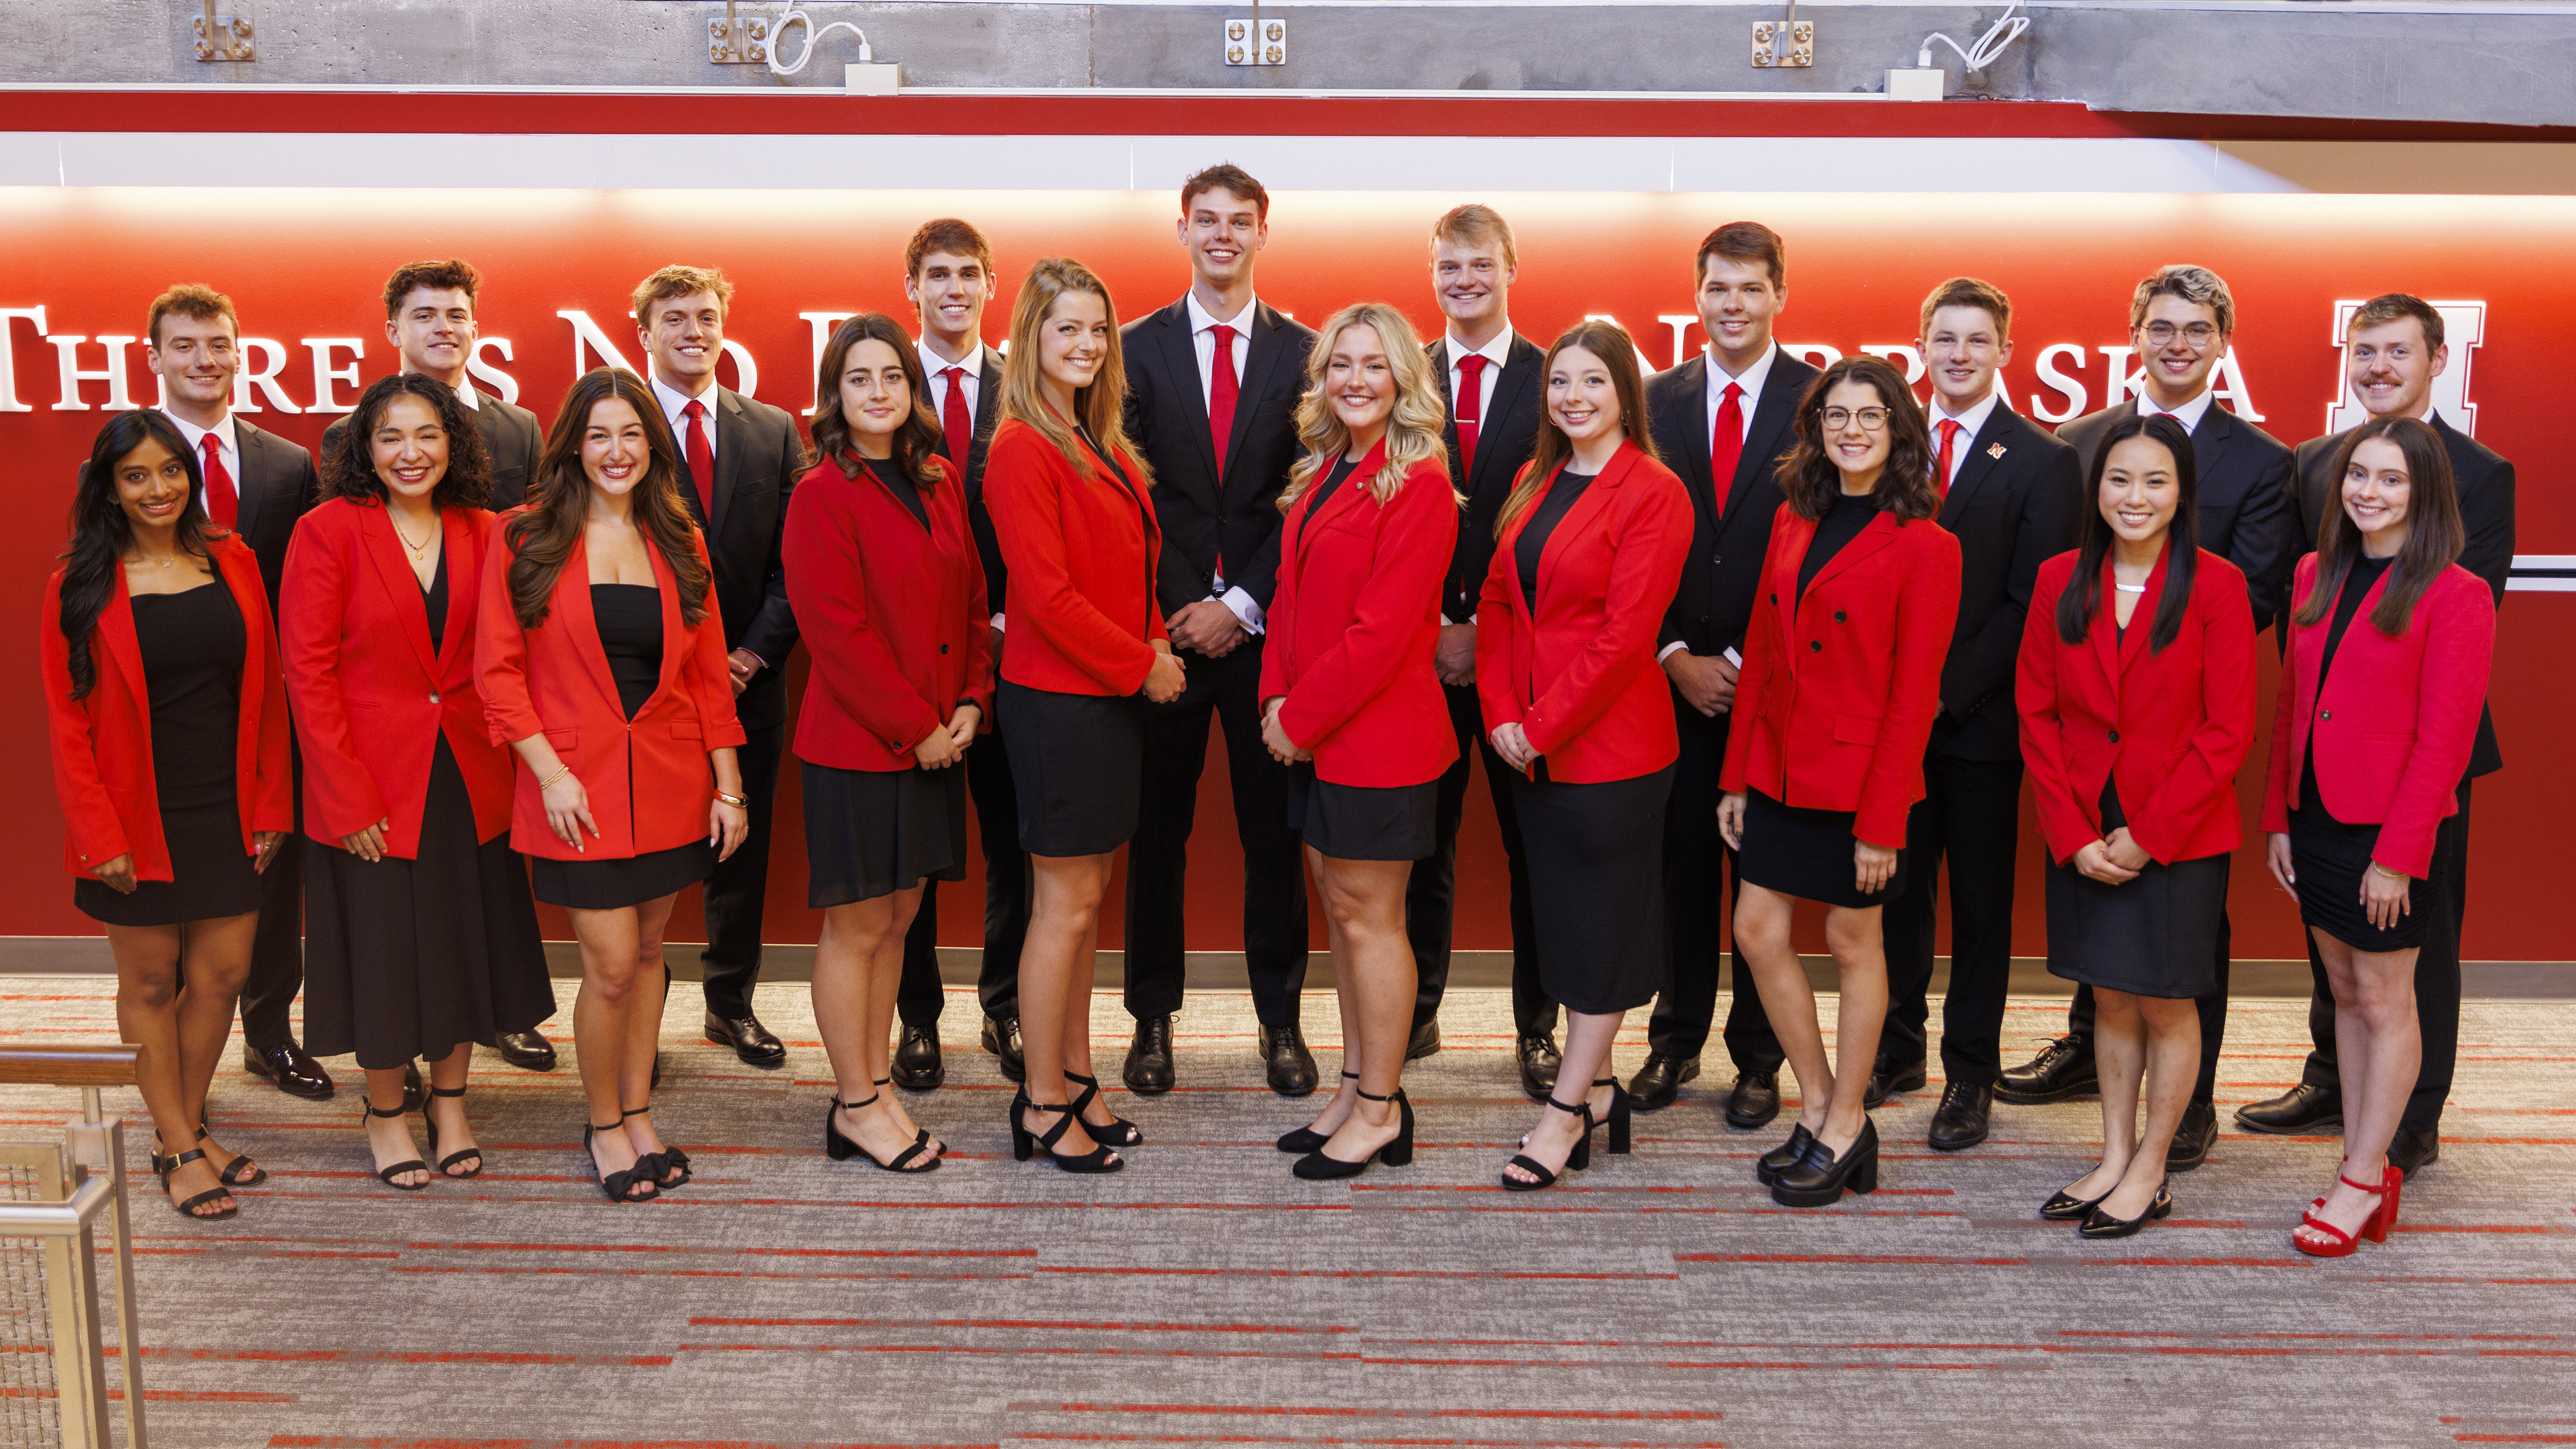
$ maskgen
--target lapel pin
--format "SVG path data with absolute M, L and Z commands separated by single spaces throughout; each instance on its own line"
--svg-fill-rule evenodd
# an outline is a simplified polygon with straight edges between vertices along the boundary
M 2005 456 L 2007 450 L 2004 444 L 1997 442 L 1989 447 L 1987 451 L 1990 458 L 1999 459 Z

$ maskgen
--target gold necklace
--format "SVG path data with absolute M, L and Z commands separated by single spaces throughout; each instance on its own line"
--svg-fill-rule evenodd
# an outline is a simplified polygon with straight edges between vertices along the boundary
M 438 530 L 434 525 L 427 538 L 418 544 L 413 544 L 388 512 L 388 520 L 398 537 L 410 551 L 415 559 L 425 558 L 425 551 L 438 536 Z

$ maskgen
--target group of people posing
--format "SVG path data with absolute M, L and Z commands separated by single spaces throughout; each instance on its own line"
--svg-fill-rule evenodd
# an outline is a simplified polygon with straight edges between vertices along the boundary
M 1917 349 L 1932 390 L 1870 355 L 1814 367 L 1779 348 L 1786 244 L 1750 221 L 1711 231 L 1691 261 L 1705 352 L 1651 379 L 1615 322 L 1583 321 L 1543 348 L 1511 327 L 1512 231 L 1480 204 L 1440 216 L 1429 242 L 1444 335 L 1426 346 L 1397 307 L 1361 302 L 1308 329 L 1255 297 L 1269 196 L 1239 168 L 1191 177 L 1176 228 L 1194 276 L 1180 301 L 1123 327 L 1105 284 L 1067 257 L 1028 267 L 999 353 L 980 340 L 998 278 L 986 239 L 956 218 L 923 225 L 904 261 L 920 335 L 875 312 L 841 321 L 822 352 L 808 447 L 789 417 L 714 381 L 731 286 L 711 269 L 664 267 L 633 298 L 651 377 L 603 367 L 578 380 L 548 431 L 467 381 L 477 275 L 461 261 L 405 266 L 384 293 L 404 371 L 373 384 L 312 460 L 228 413 L 237 325 L 220 293 L 180 286 L 154 302 L 149 337 L 166 404 L 111 419 L 81 475 L 68 550 L 47 594 L 43 663 L 77 904 L 107 926 L 167 1192 L 183 1214 L 223 1218 L 261 1169 L 207 1134 L 203 1102 L 234 1006 L 275 917 L 300 830 L 307 1043 L 251 1042 L 280 1083 L 354 1051 L 378 1175 L 404 1191 L 483 1169 L 463 1104 L 473 1044 L 511 1048 L 553 1011 L 533 901 L 568 912 L 584 966 L 573 1018 L 590 1165 L 612 1201 L 651 1200 L 691 1178 L 650 1112 L 673 899 L 706 886 L 710 1036 L 761 1062 L 784 1056 L 750 1008 L 789 656 L 801 638 L 812 668 L 794 724 L 817 945 L 812 1004 L 835 1079 L 823 1144 L 897 1173 L 937 1169 L 945 1148 L 888 1089 L 941 1082 L 931 892 L 964 874 L 970 796 L 986 860 L 983 1045 L 1014 1079 L 1014 1156 L 1100 1173 L 1144 1140 L 1101 1091 L 1088 1031 L 1093 959 L 1114 853 L 1127 846 L 1128 1089 L 1172 1088 L 1185 852 L 1211 722 L 1223 729 L 1243 859 L 1246 953 L 1270 1086 L 1294 1098 L 1319 1085 L 1299 1024 L 1310 869 L 1328 922 L 1344 1041 L 1338 1090 L 1280 1145 L 1305 1179 L 1411 1160 L 1404 1063 L 1438 1050 L 1463 797 L 1481 756 L 1508 856 L 1519 1074 L 1542 1110 L 1499 1183 L 1543 1190 L 1697 1076 L 1732 925 L 1731 1127 L 1772 1123 L 1785 1061 L 1800 1110 L 1756 1173 L 1783 1205 L 1818 1206 L 1878 1185 L 1876 1105 L 1923 1085 L 1937 877 L 1948 864 L 1953 932 L 1934 1149 L 1983 1142 L 1995 1101 L 2101 1094 L 2102 1161 L 2039 1209 L 2090 1237 L 2126 1236 L 2172 1211 L 2169 1177 L 2206 1156 L 2227 988 L 2229 860 L 2243 833 L 2234 784 L 2255 742 L 2257 634 L 2276 627 L 2284 658 L 2260 819 L 2273 877 L 2299 901 L 2319 979 L 2308 1084 L 2238 1115 L 2258 1131 L 2345 1130 L 2345 1161 L 2291 1236 L 2322 1256 L 2386 1235 L 2406 1173 L 2432 1158 L 2455 1037 L 2469 777 L 2498 766 L 2482 703 L 2512 532 L 2511 467 L 2431 413 L 2428 388 L 2447 360 L 2437 311 L 2392 293 L 2352 318 L 2348 375 L 2370 421 L 2292 451 L 2212 402 L 2235 303 L 2208 269 L 2164 266 L 2130 300 L 2143 391 L 2050 434 L 2003 396 L 2012 305 L 1991 283 L 1953 277 L 1924 299 Z M 2019 794 L 2028 773 L 2048 854 L 2049 969 L 2081 984 L 2068 1034 L 2025 1068 L 2000 1063 Z M 1790 931 L 1796 900 L 1823 904 L 1840 1000 L 1831 1054 Z M 1609 1068 L 1624 1015 L 1653 1004 L 1649 1058 L 1626 1085 Z

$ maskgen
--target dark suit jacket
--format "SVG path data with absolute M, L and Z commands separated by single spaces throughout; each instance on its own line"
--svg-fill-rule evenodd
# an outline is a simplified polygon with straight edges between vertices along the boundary
M 525 503 L 527 487 L 536 474 L 545 432 L 534 413 L 475 388 L 476 407 L 471 413 L 488 455 L 492 496 L 486 506 L 496 514 Z M 323 435 L 323 449 L 326 456 L 337 453 L 350 418 L 345 414 L 330 424 Z
M 1693 654 L 1717 654 L 1740 644 L 1750 619 L 1775 514 L 1784 498 L 1775 475 L 1776 460 L 1792 444 L 1791 423 L 1798 401 L 1819 370 L 1783 350 L 1772 361 L 1734 476 L 1728 481 L 1722 514 L 1711 475 L 1705 352 L 1648 380 L 1646 389 L 1650 431 L 1662 459 L 1683 481 L 1693 505 L 1696 526 L 1679 588 L 1665 620 L 1657 648 L 1679 641 Z
M 241 462 L 240 495 L 236 531 L 250 544 L 256 556 L 274 618 L 284 571 L 286 555 L 296 524 L 319 498 L 319 481 L 313 457 L 304 447 L 258 428 L 236 414 L 234 419 Z
M 1001 613 L 1006 595 L 1006 571 L 984 495 L 985 464 L 993 433 L 1000 419 L 999 403 L 1005 358 L 987 346 L 982 351 L 980 380 L 971 429 L 969 456 L 966 460 L 949 459 L 963 470 L 968 523 L 984 573 L 991 610 Z M 931 409 L 936 415 L 943 386 L 934 375 L 929 381 Z M 937 451 L 948 456 L 944 432 Z
M 2516 541 L 2514 465 L 2450 424 L 2436 412 L 2432 425 L 2444 442 L 2454 477 L 2467 543 L 2456 562 L 2487 585 L 2499 609 L 2504 599 Z M 2331 466 L 2348 433 L 2339 433 L 2309 440 L 2297 448 L 2295 509 L 2300 553 L 2314 552 L 2325 512 L 2339 505 Z M 2482 712 L 2468 771 L 2468 779 L 2498 771 L 2503 764 L 2490 712 Z
M 686 507 L 705 532 L 727 649 L 747 648 L 767 662 L 735 704 L 745 730 L 783 725 L 787 712 L 784 674 L 799 635 L 786 593 L 782 548 L 787 506 L 803 469 L 804 443 L 789 413 L 718 385 L 714 520 L 700 517 L 700 502 L 682 450 L 681 491 Z
M 2075 450 L 2014 410 L 2002 397 L 1970 443 L 1936 519 L 1959 540 L 1963 579 L 1957 622 L 1941 675 L 1940 708 L 1928 747 L 1935 754 L 1962 760 L 2004 762 L 2021 759 L 2014 686 L 2018 655 L 2038 570 L 2046 560 L 2075 547 L 2085 479 Z
M 2254 626 L 2258 634 L 2281 616 L 2298 550 L 2290 493 L 2293 464 L 2292 451 L 2259 427 L 2212 403 L 2193 432 L 2198 494 L 2197 520 L 2200 547 L 2226 558 L 2245 574 Z M 2120 416 L 2137 410 L 2132 400 L 2085 415 L 2056 429 L 2058 438 L 2076 447 L 2084 477 L 2089 479 L 2098 442 Z
M 1124 425 L 1153 473 L 1152 498 L 1163 536 L 1158 584 L 1159 604 L 1166 615 L 1210 596 L 1217 573 L 1267 610 L 1275 587 L 1282 517 L 1276 503 L 1299 452 L 1294 418 L 1316 332 L 1257 302 L 1223 478 L 1217 476 L 1206 394 L 1201 385 L 1185 298 L 1128 325 L 1122 332 L 1128 388 Z
M 1449 417 L 1444 431 L 1448 452 L 1448 472 L 1453 488 L 1467 500 L 1441 604 L 1441 613 L 1453 623 L 1464 623 L 1475 614 L 1482 585 L 1497 545 L 1494 525 L 1520 471 L 1532 455 L 1541 420 L 1543 392 L 1539 378 L 1546 352 L 1516 331 L 1479 428 L 1473 477 L 1462 468 L 1454 402 L 1449 391 L 1450 360 L 1445 335 L 1426 348 Z

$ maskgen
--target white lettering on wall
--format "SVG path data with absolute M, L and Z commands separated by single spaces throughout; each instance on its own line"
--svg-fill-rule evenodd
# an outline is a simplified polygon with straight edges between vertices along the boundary
M 746 396 L 757 396 L 758 368 L 753 356 L 745 346 L 728 338 L 721 345 L 721 356 L 733 360 L 737 377 L 734 390 Z
M 1908 344 L 1863 345 L 1860 351 L 1899 364 L 1909 386 L 1921 381 L 1928 371 L 1918 348 Z
M 597 356 L 604 365 L 629 370 L 634 370 L 607 335 L 602 332 L 584 309 L 557 309 L 556 315 L 570 323 L 573 329 L 572 373 L 577 378 L 589 370 L 586 353 Z
M 1658 314 L 1657 320 L 1669 326 L 1673 332 L 1672 366 L 1680 366 L 1686 357 L 1686 342 L 1688 329 L 1699 322 L 1697 313 L 1689 314 Z
M 1635 347 L 1636 359 L 1641 375 L 1652 375 L 1655 369 L 1651 360 L 1643 351 L 1641 347 Z M 1603 320 L 1622 326 L 1624 331 L 1624 324 L 1617 324 L 1616 316 L 1606 313 L 1593 314 L 1587 313 L 1584 320 Z
M 2069 421 L 2085 412 L 2088 393 L 2083 382 L 2060 368 L 2059 361 L 2065 359 L 2066 365 L 2076 369 L 2084 367 L 2087 359 L 2085 349 L 2079 344 L 2057 343 L 2043 348 L 2034 368 L 2041 384 L 2055 392 L 2063 401 L 2062 408 L 2036 392 L 2029 396 L 2030 414 L 2039 421 L 2054 424 Z
M 796 315 L 808 325 L 811 337 L 811 360 L 809 371 L 817 376 L 819 382 L 820 365 L 831 335 L 840 322 L 858 314 L 846 311 L 801 311 Z M 819 392 L 804 410 L 803 416 L 812 417 L 819 405 Z
M 2478 405 L 2468 399 L 2472 354 L 2481 345 L 2487 304 L 2483 301 L 2449 300 L 2428 302 L 2442 318 L 2448 357 L 2444 370 L 2432 379 L 2428 396 L 2436 412 L 2468 435 L 2475 436 Z M 2338 433 L 2367 420 L 2367 412 L 2351 393 L 2347 373 L 2340 394 L 2327 410 L 2326 432 Z M 2340 353 L 2346 343 L 2351 316 L 2364 304 L 2357 300 L 2337 301 L 2331 340 Z M 5 359 L 5 348 L 0 348 L 0 359 Z
M 254 392 L 267 399 L 267 407 L 281 413 L 294 414 L 303 411 L 286 394 L 278 378 L 288 358 L 288 348 L 279 340 L 257 337 L 242 337 L 239 341 L 242 364 L 236 374 L 231 409 L 236 412 L 256 413 L 265 410 L 254 398 Z
M 1841 360 L 1844 355 L 1840 350 L 1832 346 L 1818 343 L 1800 344 L 1780 343 L 1780 350 L 1820 368 L 1830 367 L 1833 363 Z
M 336 395 L 335 383 L 345 382 L 354 388 L 360 384 L 358 361 L 365 355 L 363 338 L 355 337 L 320 337 L 299 339 L 313 354 L 314 401 L 306 411 L 310 413 L 347 413 L 354 410 L 355 401 L 341 402 Z M 352 359 L 344 366 L 333 366 L 333 354 L 345 348 Z
M 27 308 L 0 308 L 0 412 L 26 412 L 35 410 L 32 405 L 23 402 L 17 397 L 12 323 L 21 320 L 31 321 L 38 336 L 42 336 L 47 329 L 46 308 L 41 305 Z
M 486 348 L 496 350 L 504 362 L 514 361 L 513 347 L 509 339 L 498 337 L 478 338 L 466 365 L 470 377 L 489 385 L 496 397 L 503 402 L 516 404 L 519 394 L 519 386 L 511 375 L 484 361 L 482 354 Z
M 135 410 L 138 406 L 130 399 L 126 349 L 140 339 L 133 336 L 100 336 L 97 340 L 105 349 L 106 365 L 99 369 L 84 369 L 78 366 L 78 348 L 90 339 L 85 335 L 49 335 L 46 339 L 58 349 L 60 396 L 52 411 L 89 411 L 91 405 L 82 398 L 80 384 L 85 381 L 105 381 L 108 385 L 107 411 Z

